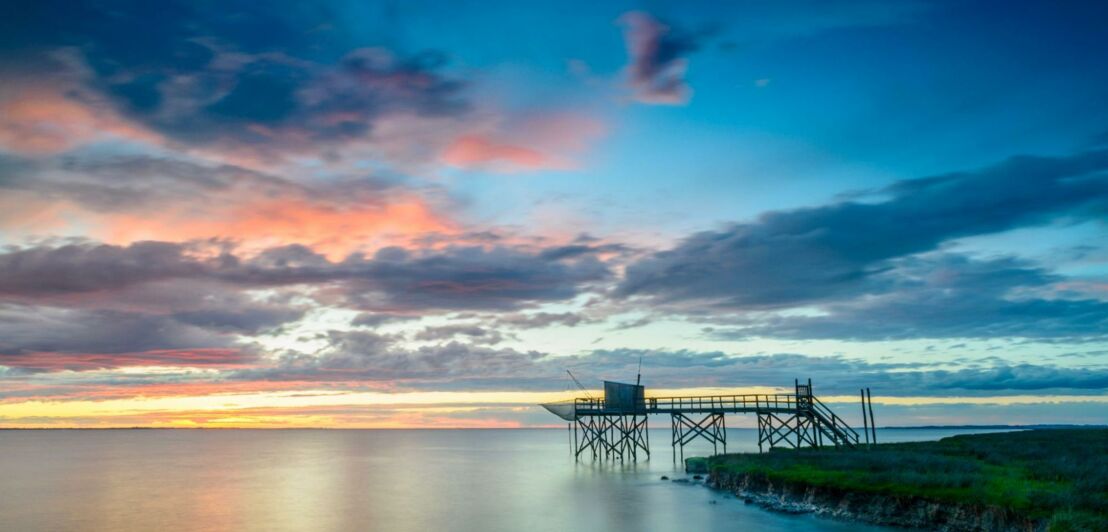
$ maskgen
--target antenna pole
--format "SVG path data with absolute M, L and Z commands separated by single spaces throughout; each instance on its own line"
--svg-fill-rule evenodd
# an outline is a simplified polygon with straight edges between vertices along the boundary
M 636 385 L 640 385 L 641 383 L 641 375 L 642 359 L 642 355 L 640 355 L 638 363 L 638 369 L 636 381 Z

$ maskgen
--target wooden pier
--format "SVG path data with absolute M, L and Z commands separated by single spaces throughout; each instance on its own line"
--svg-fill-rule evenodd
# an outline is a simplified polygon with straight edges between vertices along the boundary
M 876 433 L 872 423 L 872 404 L 865 434 L 861 435 L 815 396 L 809 379 L 806 383 L 795 381 L 795 393 L 668 397 L 644 397 L 644 386 L 611 382 L 605 382 L 605 395 L 603 399 L 579 398 L 569 401 L 544 405 L 549 410 L 572 423 L 574 456 L 578 458 L 584 453 L 596 459 L 637 460 L 642 452 L 649 458 L 648 416 L 654 414 L 669 415 L 671 422 L 671 442 L 675 460 L 679 452 L 683 458 L 683 447 L 700 437 L 711 443 L 715 452 L 721 447 L 726 452 L 727 439 L 725 414 L 754 414 L 757 418 L 759 451 L 776 447 L 853 447 L 876 440 Z M 867 393 L 863 393 L 863 416 Z

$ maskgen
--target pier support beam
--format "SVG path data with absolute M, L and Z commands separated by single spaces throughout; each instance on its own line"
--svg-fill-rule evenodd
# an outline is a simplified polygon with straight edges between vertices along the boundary
M 612 415 L 601 415 L 581 416 L 577 418 L 574 444 L 575 456 L 578 460 L 583 452 L 589 451 L 594 459 L 627 460 L 637 461 L 641 450 L 649 458 L 649 442 L 647 417 L 645 414 L 619 415 Z
M 817 424 L 818 422 L 812 415 L 802 412 L 780 416 L 776 413 L 768 411 L 761 411 L 757 413 L 759 452 L 763 451 L 765 447 L 772 448 L 780 446 L 787 446 L 793 448 L 808 446 L 817 448 L 821 446 L 820 430 Z
M 683 447 L 698 437 L 702 437 L 712 443 L 714 453 L 718 453 L 718 446 L 721 445 L 726 453 L 726 431 L 725 418 L 723 412 L 711 412 L 698 421 L 681 413 L 671 413 L 671 430 L 674 459 L 677 459 L 678 449 L 683 460 Z

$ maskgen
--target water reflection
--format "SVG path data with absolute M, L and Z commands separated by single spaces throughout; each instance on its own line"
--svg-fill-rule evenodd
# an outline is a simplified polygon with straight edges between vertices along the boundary
M 0 431 L 0 513 L 6 530 L 372 530 L 405 531 L 440 530 L 508 531 L 581 530 L 865 530 L 854 524 L 769 513 L 703 487 L 660 481 L 660 475 L 683 476 L 668 449 L 666 429 L 652 433 L 652 460 L 627 464 L 573 460 L 564 433 L 556 430 L 367 431 L 355 430 L 124 430 L 118 431 Z M 753 432 L 731 428 L 729 442 L 731 450 L 754 450 Z M 934 438 L 955 432 L 884 431 L 885 441 Z M 686 457 L 711 450 L 688 447 Z

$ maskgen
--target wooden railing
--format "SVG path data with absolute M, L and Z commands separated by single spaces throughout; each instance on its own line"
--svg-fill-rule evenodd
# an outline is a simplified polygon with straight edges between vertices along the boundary
M 574 401 L 577 413 L 616 413 L 622 411 L 629 413 L 660 413 L 697 411 L 752 412 L 759 410 L 796 410 L 799 403 L 798 398 L 795 394 L 749 394 L 743 395 L 693 396 L 648 398 L 630 407 L 623 405 L 609 405 L 602 399 L 579 398 Z
M 812 409 L 814 414 L 823 418 L 822 425 L 828 428 L 837 436 L 850 445 L 858 445 L 860 438 L 859 434 L 843 420 L 816 398 L 812 396 Z

